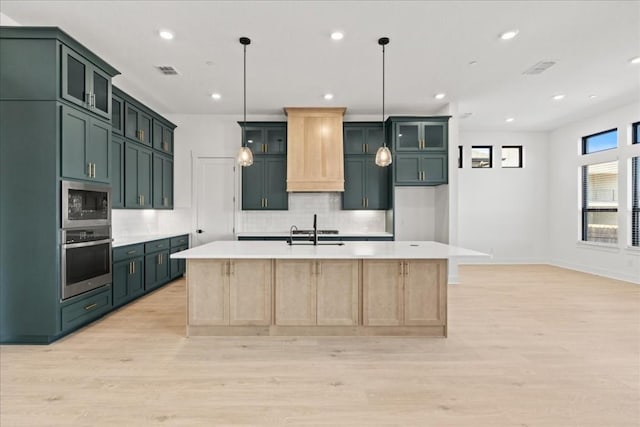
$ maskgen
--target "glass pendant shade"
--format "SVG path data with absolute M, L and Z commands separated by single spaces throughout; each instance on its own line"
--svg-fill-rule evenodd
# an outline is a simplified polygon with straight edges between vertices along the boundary
M 244 146 L 240 148 L 237 158 L 237 161 L 240 166 L 245 167 L 251 166 L 253 163 L 253 156 L 252 152 L 249 148 L 249 147 Z
M 392 156 L 390 151 L 388 147 L 384 146 L 378 148 L 375 159 L 375 164 L 378 166 L 384 167 L 389 166 L 392 162 Z

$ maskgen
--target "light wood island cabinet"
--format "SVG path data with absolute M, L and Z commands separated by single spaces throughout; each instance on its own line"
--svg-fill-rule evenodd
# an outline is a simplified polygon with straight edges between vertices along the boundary
M 476 257 L 484 254 L 435 242 L 349 242 L 344 245 L 290 245 L 276 241 L 219 241 L 173 254 L 173 258 L 187 259 L 187 296 L 188 300 L 187 335 L 382 335 L 447 336 L 447 267 L 449 257 Z

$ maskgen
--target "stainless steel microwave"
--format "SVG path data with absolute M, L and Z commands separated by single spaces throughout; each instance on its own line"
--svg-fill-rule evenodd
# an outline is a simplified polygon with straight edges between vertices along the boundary
M 107 226 L 111 226 L 111 186 L 104 184 L 85 183 L 72 181 L 62 181 L 62 201 L 61 205 L 62 211 L 62 228 L 69 228 Z

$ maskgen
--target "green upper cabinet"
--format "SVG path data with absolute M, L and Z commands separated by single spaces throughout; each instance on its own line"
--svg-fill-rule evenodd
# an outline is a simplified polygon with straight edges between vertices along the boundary
M 68 178 L 109 183 L 111 182 L 111 164 L 112 160 L 111 145 L 111 125 L 81 111 L 65 106 L 61 106 L 61 140 L 62 176 Z
M 393 124 L 394 152 L 410 151 L 441 151 L 447 149 L 447 141 L 448 126 L 447 122 L 431 121 L 421 121 L 417 122 L 398 122 Z
M 161 151 L 168 154 L 173 154 L 173 129 L 167 126 L 158 120 L 154 118 L 153 121 L 153 148 Z
M 252 166 L 242 168 L 242 210 L 288 210 L 288 194 L 286 191 L 286 160 L 285 156 L 266 156 L 255 155 Z
M 124 187 L 125 189 L 125 208 L 152 208 L 152 151 L 134 143 L 126 142 L 125 149 L 125 175 L 126 179 Z
M 160 209 L 173 209 L 173 160 L 169 157 L 153 153 L 153 208 Z
M 112 132 L 120 135 L 124 135 L 124 113 L 125 107 L 124 100 L 120 97 L 116 95 L 112 95 L 112 117 L 111 121 L 112 125 Z
M 431 153 L 429 154 L 396 154 L 394 162 L 394 169 L 395 173 L 394 180 L 397 185 L 406 185 L 427 186 L 444 184 L 448 182 L 448 168 L 447 159 L 448 157 L 446 153 Z
M 112 135 L 112 162 L 111 166 L 112 202 L 112 208 L 124 208 L 124 162 L 125 142 L 123 138 L 117 135 Z
M 111 120 L 111 76 L 107 73 L 96 66 L 90 61 L 69 47 L 62 45 L 61 50 L 61 59 L 62 73 L 61 80 L 62 98 L 74 104 L 84 108 L 108 120 Z
M 385 210 L 389 208 L 389 167 L 380 167 L 375 164 L 375 156 L 367 155 L 349 155 L 345 157 L 345 190 L 343 194 L 343 201 L 342 208 L 346 210 Z
M 247 122 L 245 138 L 245 143 L 255 155 L 284 155 L 286 152 L 287 130 L 286 122 Z M 242 130 L 242 122 L 239 123 Z
M 344 155 L 359 154 L 368 154 L 375 155 L 377 149 L 383 145 L 384 140 L 382 127 L 382 123 L 350 122 L 346 122 L 343 126 Z
M 388 121 L 391 131 L 391 137 L 393 145 L 394 159 L 392 166 L 395 185 L 420 186 L 440 185 L 448 183 L 448 124 L 449 116 L 437 116 L 433 117 L 390 117 Z
M 125 136 L 130 139 L 152 147 L 152 120 L 151 116 L 139 108 L 127 102 L 125 104 Z

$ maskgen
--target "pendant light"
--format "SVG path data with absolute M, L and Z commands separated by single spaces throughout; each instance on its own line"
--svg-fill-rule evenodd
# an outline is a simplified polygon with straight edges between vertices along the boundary
M 243 84 L 243 90 L 244 94 L 243 103 L 244 108 L 243 109 L 244 112 L 242 130 L 242 145 L 238 153 L 237 160 L 238 164 L 243 167 L 247 167 L 253 165 L 253 156 L 252 152 L 248 146 L 246 146 L 246 48 L 251 42 L 250 38 L 245 37 L 241 37 L 239 40 L 243 46 L 244 50 L 244 66 L 243 73 L 244 77 Z
M 378 39 L 378 44 L 382 46 L 382 56 L 383 60 L 382 73 L 382 114 L 383 136 L 383 146 L 378 148 L 375 159 L 375 164 L 382 167 L 388 167 L 392 162 L 392 155 L 386 143 L 385 120 L 385 47 L 389 42 L 389 38 L 383 37 Z

